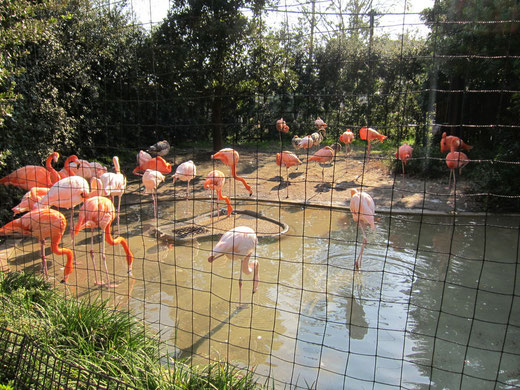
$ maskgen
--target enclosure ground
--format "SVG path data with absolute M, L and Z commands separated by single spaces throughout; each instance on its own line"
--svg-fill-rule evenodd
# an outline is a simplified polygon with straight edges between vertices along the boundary
M 297 153 L 302 163 L 298 168 L 292 166 L 289 170 L 289 186 L 285 167 L 276 166 L 276 148 L 272 152 L 260 151 L 250 148 L 234 147 L 240 154 L 237 170 L 238 175 L 244 177 L 254 190 L 251 198 L 242 183 L 232 180 L 231 198 L 268 201 L 292 202 L 302 204 L 342 207 L 348 206 L 350 197 L 349 188 L 356 188 L 368 192 L 374 199 L 377 211 L 384 212 L 439 213 L 467 212 L 480 211 L 471 198 L 466 196 L 467 184 L 462 176 L 457 182 L 456 197 L 453 188 L 448 188 L 448 178 L 449 172 L 446 167 L 446 177 L 441 179 L 425 179 L 417 176 L 392 172 L 390 168 L 391 156 L 375 151 L 370 159 L 365 159 L 365 150 L 354 150 L 347 158 L 344 150 L 337 154 L 335 163 L 324 165 L 324 177 L 322 181 L 322 167 L 314 162 L 307 163 L 308 158 L 316 149 L 311 150 L 308 154 L 300 149 Z M 190 187 L 196 197 L 210 197 L 210 191 L 203 188 L 205 176 L 213 169 L 221 170 L 229 180 L 230 169 L 218 160 L 211 160 L 212 151 L 199 149 L 195 152 L 175 149 L 175 153 L 164 157 L 173 165 L 172 174 L 178 164 L 191 159 L 197 166 L 197 176 L 192 182 Z M 178 180 L 174 190 L 170 179 L 158 189 L 160 201 L 173 198 L 182 199 L 186 197 L 186 184 Z M 129 174 L 128 192 L 138 191 L 142 181 L 136 176 Z M 227 181 L 223 189 L 224 195 L 230 195 L 230 187 Z M 412 160 L 408 164 L 421 164 L 423 160 Z M 289 146 L 286 150 L 295 151 Z M 440 160 L 439 164 L 446 165 Z

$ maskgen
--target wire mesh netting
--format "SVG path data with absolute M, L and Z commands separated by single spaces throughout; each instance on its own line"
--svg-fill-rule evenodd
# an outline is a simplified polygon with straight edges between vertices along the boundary
M 518 6 L 508 2 L 479 8 L 446 1 L 399 5 L 399 9 L 371 2 L 313 1 L 261 5 L 256 2 L 229 2 L 229 9 L 214 2 L 172 2 L 88 3 L 88 11 L 108 16 L 102 23 L 83 26 L 90 32 L 107 25 L 118 34 L 102 41 L 93 33 L 80 42 L 100 84 L 84 108 L 93 120 L 77 119 L 76 155 L 67 159 L 59 177 L 53 176 L 58 160 L 49 152 L 47 176 L 37 183 L 36 167 L 14 172 L 6 184 L 51 187 L 27 193 L 24 205 L 12 210 L 27 213 L 3 229 L 0 259 L 1 269 L 48 273 L 48 280 L 66 296 L 86 300 L 107 299 L 116 309 L 129 309 L 158 337 L 165 357 L 187 361 L 194 366 L 221 360 L 254 373 L 257 381 L 270 387 L 319 388 L 514 388 L 520 386 L 518 260 L 520 246 L 518 132 Z M 91 374 L 31 345 L 21 354 L 23 336 L 3 330 L 0 334 L 2 367 L 17 365 L 20 373 L 59 371 L 45 378 L 67 388 L 80 378 L 88 388 Z M 74 16 L 63 14 L 66 32 L 73 28 Z M 87 89 L 75 78 L 72 88 Z M 30 76 L 40 82 L 41 71 Z

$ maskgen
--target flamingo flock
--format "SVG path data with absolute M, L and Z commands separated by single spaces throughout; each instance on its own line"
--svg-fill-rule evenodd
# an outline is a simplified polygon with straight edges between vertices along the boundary
M 50 239 L 52 253 L 66 257 L 62 282 L 67 283 L 75 265 L 74 236 L 84 229 L 100 229 L 102 237 L 101 257 L 106 278 L 98 275 L 93 247 L 93 233 L 91 237 L 90 255 L 94 268 L 95 284 L 113 288 L 118 286 L 110 280 L 105 253 L 105 242 L 111 245 L 121 245 L 125 253 L 130 276 L 134 261 L 134 256 L 125 237 L 112 237 L 112 223 L 117 220 L 119 235 L 119 216 L 122 196 L 126 190 L 127 180 L 121 170 L 118 156 L 113 157 L 114 172 L 110 172 L 99 163 L 81 160 L 75 155 L 68 157 L 59 173 L 54 167 L 60 156 L 56 151 L 47 156 L 45 166 L 27 165 L 0 179 L 0 184 L 15 186 L 26 190 L 19 204 L 12 208 L 13 214 L 26 213 L 0 228 L 0 235 L 11 235 L 20 234 L 34 237 L 40 242 L 42 270 L 45 277 L 49 277 L 45 252 L 46 240 Z M 224 234 L 212 250 L 208 258 L 209 264 L 223 256 L 241 261 L 239 285 L 240 289 L 240 302 L 242 302 L 242 274 L 253 274 L 253 293 L 259 289 L 259 262 L 254 258 L 259 239 L 253 229 L 243 226 L 236 226 Z M 172 165 L 164 159 L 170 149 L 168 141 L 160 141 L 145 151 L 141 150 L 137 156 L 137 165 L 132 174 L 141 175 L 146 194 L 152 194 L 155 220 L 158 218 L 157 189 L 172 170 Z M 296 151 L 303 149 L 308 151 L 313 147 L 319 148 L 307 159 L 307 164 L 314 161 L 322 166 L 322 182 L 326 181 L 324 164 L 332 164 L 342 148 L 339 142 L 331 146 L 318 147 L 325 141 L 327 125 L 319 116 L 314 123 L 315 131 L 303 137 L 293 136 L 291 142 Z M 353 220 L 361 230 L 363 239 L 361 248 L 354 262 L 354 270 L 360 270 L 364 251 L 367 243 L 367 229 L 376 230 L 375 219 L 376 208 L 374 200 L 368 192 L 352 188 L 350 192 L 350 211 Z M 446 164 L 450 172 L 448 187 L 456 183 L 456 169 L 460 172 L 470 161 L 466 153 L 473 148 L 460 138 L 443 133 L 440 145 L 441 153 L 446 153 Z M 253 193 L 253 189 L 246 179 L 236 174 L 240 155 L 233 148 L 224 148 L 211 156 L 211 160 L 218 161 L 230 168 L 230 178 L 243 184 L 250 197 Z M 222 171 L 214 169 L 205 176 L 204 187 L 217 195 L 217 209 L 219 200 L 226 201 L 228 217 L 232 215 L 233 209 L 229 196 L 222 194 L 226 178 Z M 173 185 L 178 180 L 187 182 L 186 200 L 190 193 L 190 182 L 197 177 L 197 166 L 190 160 L 177 165 L 173 175 Z M 284 150 L 276 154 L 276 165 L 286 168 L 287 199 L 289 196 L 289 168 L 303 165 L 302 161 L 295 152 Z M 366 159 L 370 159 L 371 143 L 382 142 L 388 137 L 371 128 L 366 126 L 359 129 L 359 138 L 367 142 Z M 395 158 L 401 162 L 402 174 L 405 175 L 405 167 L 412 159 L 413 147 L 404 141 L 395 154 Z M 60 246 L 67 224 L 61 209 L 70 209 L 70 229 L 72 249 Z M 347 158 L 351 153 L 356 134 L 348 129 L 339 136 L 339 141 L 345 145 Z M 285 120 L 280 117 L 275 126 L 280 135 L 288 133 L 290 129 Z M 74 224 L 74 210 L 79 205 L 79 220 Z M 116 195 L 118 199 L 117 209 L 114 205 Z

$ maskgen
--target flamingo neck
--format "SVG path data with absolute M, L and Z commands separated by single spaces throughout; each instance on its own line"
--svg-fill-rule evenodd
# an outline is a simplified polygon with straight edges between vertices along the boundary
M 50 174 L 51 184 L 53 184 L 60 180 L 61 178 L 59 174 L 54 168 L 52 165 L 52 161 L 54 160 L 54 155 L 52 154 L 47 158 L 46 163 L 46 169 L 49 173 Z
M 223 200 L 226 202 L 227 206 L 227 215 L 229 216 L 231 213 L 233 209 L 233 208 L 231 205 L 229 197 L 225 196 L 222 195 L 222 191 L 221 188 L 217 188 L 216 190 L 218 197 L 219 200 Z
M 116 245 L 120 244 L 123 248 L 125 252 L 129 272 L 131 272 L 134 259 L 134 257 L 130 249 L 126 240 L 122 237 L 118 237 L 114 239 L 111 234 L 111 224 L 108 224 L 105 229 L 105 240 L 111 245 Z
M 233 164 L 231 167 L 232 175 L 235 179 L 242 182 L 247 191 L 251 194 L 252 192 L 252 187 L 248 184 L 244 178 L 238 176 L 236 172 L 236 164 Z
M 74 256 L 73 251 L 67 248 L 60 248 L 59 245 L 62 237 L 60 237 L 51 240 L 51 248 L 52 252 L 58 255 L 66 255 L 67 260 L 64 271 L 64 276 L 63 280 L 65 283 L 68 279 L 68 277 L 72 272 L 74 268 Z

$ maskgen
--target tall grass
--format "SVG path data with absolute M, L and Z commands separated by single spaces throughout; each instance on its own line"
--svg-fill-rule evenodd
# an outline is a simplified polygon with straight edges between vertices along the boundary
M 75 365 L 94 372 L 110 376 L 142 389 L 252 389 L 257 387 L 251 373 L 245 374 L 239 370 L 225 363 L 217 363 L 201 367 L 191 367 L 186 362 L 172 361 L 168 367 L 160 363 L 161 355 L 161 343 L 131 312 L 112 309 L 106 301 L 98 300 L 90 302 L 73 299 L 66 299 L 58 294 L 40 277 L 23 273 L 0 274 L 0 326 L 26 334 L 34 339 L 46 350 L 58 357 Z

